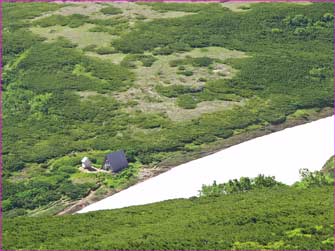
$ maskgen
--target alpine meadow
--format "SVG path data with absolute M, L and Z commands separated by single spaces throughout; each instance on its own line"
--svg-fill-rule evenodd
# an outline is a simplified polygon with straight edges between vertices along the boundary
M 70 215 L 83 207 L 168 170 L 177 165 L 257 137 L 332 115 L 334 103 L 334 2 L 231 2 L 217 3 L 136 2 L 83 2 L 77 1 L 33 2 L 2 2 L 3 19 L 2 24 L 2 185 L 3 249 L 123 249 L 211 249 L 250 250 L 311 249 L 330 250 L 334 248 L 334 161 L 333 157 L 317 172 L 301 169 L 301 180 L 289 186 L 261 174 L 257 177 L 244 177 L 221 184 L 204 185 L 198 197 L 165 201 L 152 204 L 76 215 Z M 113 174 L 105 168 L 109 153 L 120 151 L 126 158 L 127 167 Z M 92 170 L 86 168 L 83 161 L 88 156 Z

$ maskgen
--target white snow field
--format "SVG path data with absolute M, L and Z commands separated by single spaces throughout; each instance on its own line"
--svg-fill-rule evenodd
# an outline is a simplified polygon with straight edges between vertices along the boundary
M 260 174 L 275 176 L 277 180 L 287 184 L 291 184 L 299 180 L 299 169 L 303 168 L 307 168 L 312 171 L 320 169 L 323 165 L 334 153 L 334 116 L 332 116 L 309 123 L 290 128 L 264 136 L 247 141 L 220 151 L 211 155 L 177 166 L 166 172 L 130 187 L 129 188 L 88 206 L 78 212 L 82 213 L 99 210 L 121 208 L 136 205 L 140 205 L 177 198 L 188 198 L 192 196 L 197 196 L 203 184 L 212 184 L 215 179 L 219 183 L 243 176 L 250 177 L 254 177 Z

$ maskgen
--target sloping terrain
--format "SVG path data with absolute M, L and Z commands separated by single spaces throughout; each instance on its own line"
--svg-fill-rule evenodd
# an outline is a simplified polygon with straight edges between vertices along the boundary
M 21 249 L 102 250 L 120 249 L 149 250 L 155 249 L 166 250 L 202 250 L 206 249 L 239 250 L 332 250 L 334 244 L 333 186 L 327 186 L 303 189 L 284 187 L 270 188 L 216 197 L 195 198 L 187 200 L 182 199 L 162 202 L 144 206 L 131 207 L 117 210 L 101 211 L 86 214 L 50 217 L 19 217 L 12 219 L 5 219 L 3 223 L 3 249 Z
M 244 140 L 246 134 L 261 131 L 273 126 L 285 127 L 331 114 L 333 105 L 333 3 L 298 4 L 288 3 L 261 3 L 251 4 L 237 11 L 226 8 L 224 4 L 125 3 L 3 3 L 3 208 L 6 218 L 21 215 L 52 215 L 93 193 L 97 200 L 137 182 L 150 169 L 150 174 L 164 171 L 162 164 L 172 166 L 182 160 L 234 143 L 234 137 Z M 85 173 L 79 170 L 81 157 L 88 156 L 96 167 L 100 167 L 106 153 L 124 148 L 131 166 L 117 175 L 99 172 Z

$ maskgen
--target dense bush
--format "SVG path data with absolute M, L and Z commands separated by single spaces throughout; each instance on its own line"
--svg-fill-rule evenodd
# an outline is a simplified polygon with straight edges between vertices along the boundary
M 112 6 L 107 6 L 109 7 L 105 7 L 100 10 L 103 14 L 108 15 L 112 15 L 121 14 L 122 12 L 123 11 L 119 8 Z
M 136 68 L 136 64 L 134 64 L 138 61 L 141 62 L 144 67 L 149 67 L 158 59 L 150 55 L 134 54 L 130 54 L 132 55 L 128 55 L 121 61 L 120 65 L 121 65 L 128 68 Z
M 140 114 L 135 114 L 137 115 L 133 117 L 131 122 L 140 127 L 140 128 L 149 129 L 159 127 L 165 127 L 169 125 L 170 123 L 169 119 L 164 115 L 160 114 L 156 114 L 152 113 L 153 114 L 147 113 L 138 113 Z
M 180 71 L 176 73 L 179 74 L 186 76 L 192 76 L 193 74 L 193 72 L 189 70 L 185 70 L 187 71 Z
M 174 60 L 169 63 L 171 67 L 175 67 L 181 65 L 191 65 L 195 67 L 206 67 L 212 64 L 214 60 L 212 58 L 206 57 L 199 57 L 195 58 L 189 57 L 190 58 L 180 59 Z
M 125 18 L 117 17 L 111 17 L 113 18 L 103 19 L 91 19 L 87 21 L 88 23 L 95 24 L 96 26 L 89 29 L 90 32 L 104 32 L 108 33 L 112 35 L 119 35 L 125 32 L 126 32 L 129 27 L 129 22 L 130 21 Z
M 157 85 L 155 89 L 161 95 L 168 97 L 177 97 L 180 95 L 193 92 L 193 90 L 191 87 L 180 85 L 171 85 L 169 86 Z
M 95 52 L 101 55 L 110 54 L 116 53 L 115 52 L 115 50 L 113 48 L 109 47 L 101 47 L 97 49 L 96 48 Z
M 266 176 L 262 175 L 258 175 L 258 176 L 254 178 L 242 177 L 238 180 L 237 179 L 231 180 L 225 183 L 217 184 L 215 180 L 212 186 L 203 185 L 201 190 L 199 193 L 200 196 L 217 196 L 237 193 L 249 191 L 255 189 L 269 188 L 277 186 L 284 186 L 284 184 L 276 181 L 274 177 Z
M 149 6 L 154 10 L 162 12 L 174 11 L 193 12 L 198 12 L 206 10 L 213 10 L 219 8 L 221 8 L 221 6 L 215 3 L 211 3 L 204 6 L 203 4 L 199 4 L 177 3 L 161 3 L 157 2 L 151 3 L 144 2 L 139 4 L 147 5 Z
M 65 6 L 64 4 L 56 3 L 31 2 L 26 3 L 23 5 L 19 3 L 11 2 L 4 2 L 3 5 L 4 10 L 3 20 L 4 30 L 12 32 L 12 31 L 29 26 L 29 22 L 34 18 L 39 16 L 44 13 L 48 11 L 54 11 L 59 9 Z
M 52 161 L 81 152 L 99 151 L 103 152 L 124 149 L 131 161 L 138 161 L 150 165 L 157 164 L 166 158 L 210 147 L 210 143 L 221 138 L 228 138 L 236 132 L 254 126 L 259 127 L 268 123 L 276 124 L 284 121 L 298 109 L 333 107 L 333 26 L 332 3 L 315 3 L 310 5 L 278 4 L 253 4 L 248 11 L 241 13 L 233 12 L 216 4 L 178 4 L 148 3 L 156 10 L 192 11 L 196 13 L 181 17 L 139 22 L 130 28 L 128 19 L 118 15 L 104 19 L 92 19 L 88 16 L 78 15 L 61 16 L 51 15 L 32 20 L 48 11 L 54 11 L 66 5 L 49 3 L 12 3 L 4 3 L 3 32 L 3 162 L 4 188 L 18 186 L 23 189 L 5 196 L 6 215 L 19 215 L 29 213 L 30 208 L 48 205 L 63 196 L 69 200 L 87 195 L 88 188 L 71 181 L 76 176 L 80 181 L 88 179 L 74 172 L 80 163 L 65 162 L 54 166 Z M 149 53 L 166 55 L 208 46 L 213 46 L 244 51 L 248 57 L 223 61 L 238 71 L 232 79 L 207 80 L 202 76 L 203 86 L 195 87 L 172 84 L 155 86 L 155 91 L 164 97 L 173 98 L 177 105 L 187 109 L 196 108 L 197 104 L 203 101 L 221 100 L 239 102 L 239 106 L 231 106 L 225 110 L 199 116 L 193 119 L 178 122 L 169 120 L 165 114 L 132 111 L 137 101 L 122 100 L 122 92 L 134 85 L 135 75 L 130 68 L 139 64 L 149 68 L 159 56 L 155 57 Z M 76 28 L 86 23 L 95 24 L 94 30 L 121 36 L 113 41 L 112 48 L 88 46 L 83 50 L 101 53 L 128 52 L 120 65 L 96 58 L 86 56 L 71 41 L 61 38 L 51 43 L 30 32 L 31 25 L 64 25 Z M 207 57 L 190 57 L 170 63 L 186 73 L 189 67 L 210 67 L 216 59 Z M 128 173 L 120 182 L 112 178 L 91 176 L 94 181 L 87 182 L 92 190 L 93 183 L 107 184 L 108 187 L 119 188 L 127 184 Z M 56 180 L 59 174 L 64 181 L 48 187 L 43 183 L 40 191 L 26 180 L 47 175 Z M 72 184 L 79 195 L 59 193 L 62 183 Z M 99 162 L 104 156 L 94 155 Z M 64 192 L 72 185 L 65 185 Z
M 188 109 L 192 109 L 196 108 L 197 103 L 199 102 L 196 97 L 190 94 L 186 94 L 186 95 L 179 96 L 177 100 L 177 105 L 183 108 Z
M 307 169 L 301 169 L 300 171 L 301 181 L 297 183 L 296 182 L 296 186 L 301 187 L 307 187 L 318 186 L 329 185 L 333 186 L 334 184 L 334 167 L 331 168 L 333 169 L 326 172 L 320 171 L 316 171 L 312 172 Z
M 58 25 L 64 26 L 68 26 L 71 28 L 76 28 L 88 22 L 89 18 L 90 17 L 79 14 L 73 14 L 68 16 L 60 15 L 53 15 L 43 18 L 37 20 L 33 22 L 34 25 L 38 25 L 42 27 L 46 27 Z
M 180 250 L 230 250 L 234 249 L 247 250 L 255 249 L 270 250 L 332 250 L 333 246 L 334 223 L 333 206 L 333 190 L 331 186 L 316 187 L 305 189 L 278 186 L 276 187 L 216 197 L 207 197 L 173 200 L 140 206 L 57 217 L 27 217 L 5 218 L 3 222 L 3 249 L 89 249 L 93 250 L 114 249 L 124 249 L 147 250 L 159 249 Z M 111 224 L 118 227 L 111 228 Z

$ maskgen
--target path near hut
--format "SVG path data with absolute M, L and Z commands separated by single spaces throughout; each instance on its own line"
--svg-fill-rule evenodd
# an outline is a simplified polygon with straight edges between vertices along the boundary
M 220 183 L 243 176 L 250 177 L 254 177 L 260 174 L 275 176 L 277 180 L 287 184 L 292 184 L 299 180 L 299 169 L 303 168 L 307 168 L 312 171 L 320 169 L 330 156 L 334 155 L 334 116 L 312 122 L 287 129 L 254 139 L 242 143 L 223 150 L 211 155 L 180 165 L 168 171 L 129 188 L 86 207 L 79 211 L 79 213 L 107 209 L 112 209 L 146 204 L 170 199 L 181 198 L 188 198 L 192 196 L 197 196 L 203 184 L 212 184 L 214 180 Z

